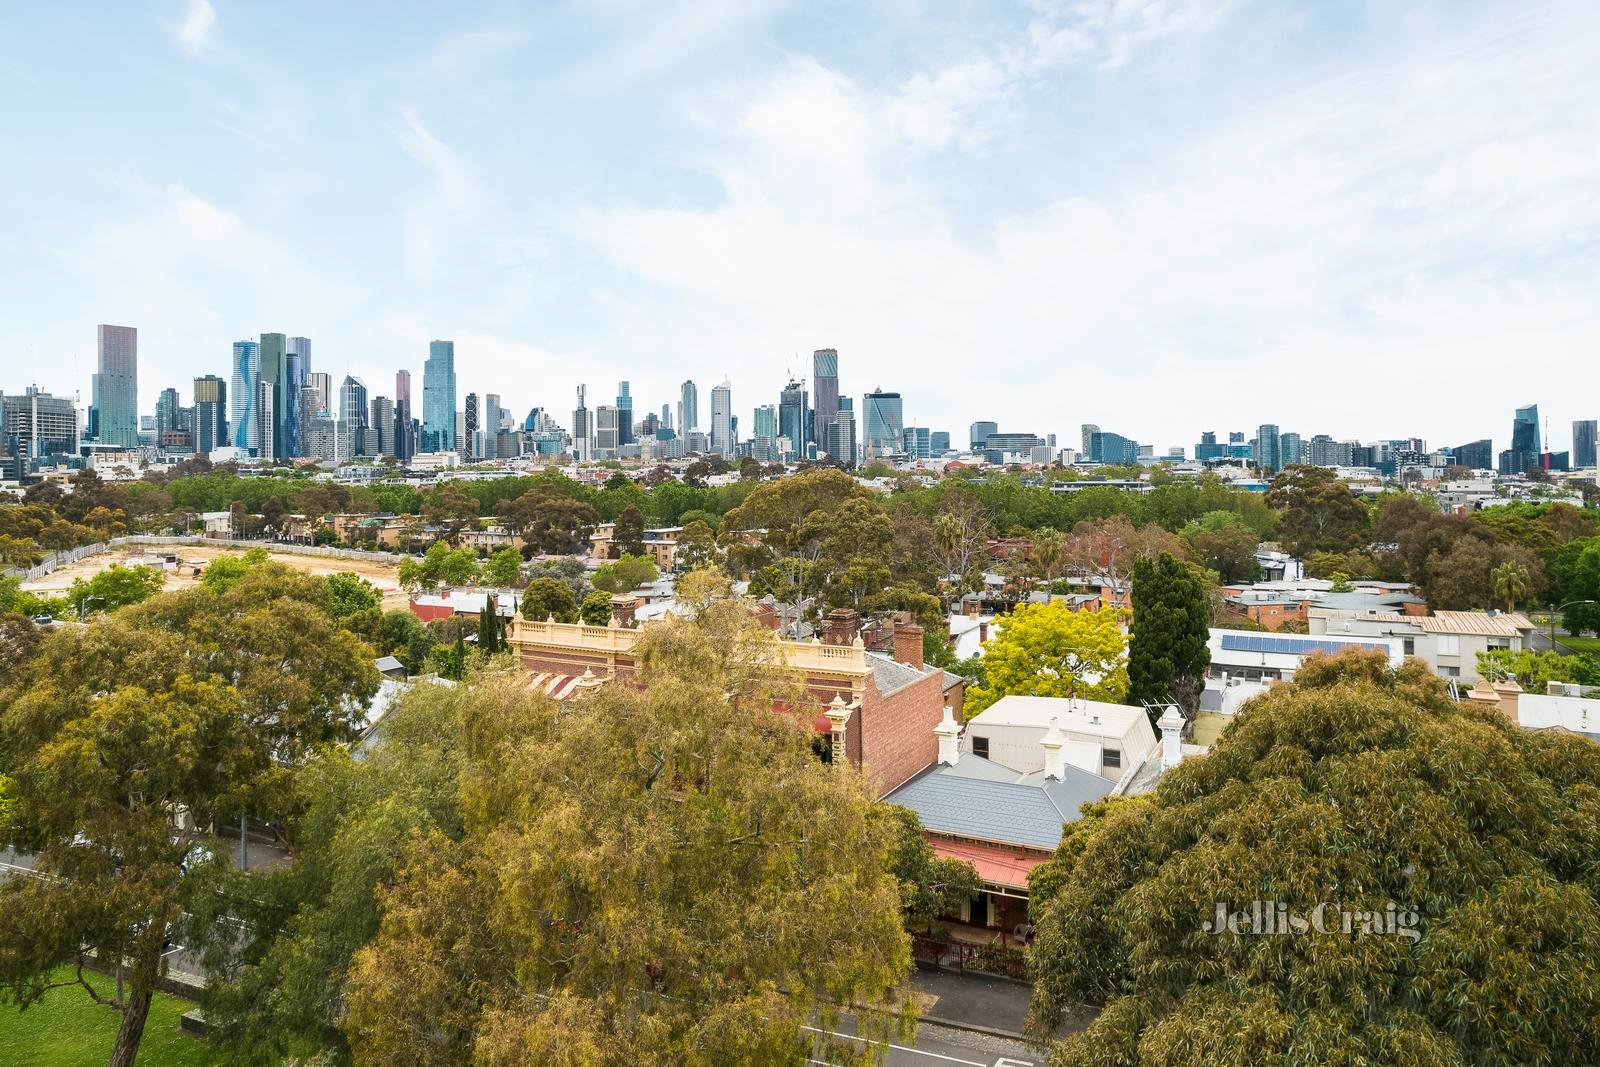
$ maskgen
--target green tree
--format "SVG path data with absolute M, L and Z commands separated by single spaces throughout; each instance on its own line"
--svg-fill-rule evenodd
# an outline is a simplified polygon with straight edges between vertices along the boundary
M 24 679 L 0 693 L 0 751 L 15 782 L 16 818 L 26 826 L 41 878 L 15 879 L 0 886 L 0 982 L 11 999 L 23 1006 L 36 1003 L 51 986 L 51 975 L 63 960 L 75 967 L 74 986 L 91 951 L 101 965 L 118 965 L 127 985 L 114 1004 L 122 1017 L 110 1062 L 115 1067 L 133 1064 L 170 933 L 182 923 L 225 846 L 215 837 L 217 828 L 248 812 L 267 819 L 287 813 L 289 771 L 320 745 L 350 738 L 378 684 L 369 648 L 338 627 L 327 611 L 327 586 L 314 577 L 264 566 L 221 593 L 202 587 L 158 596 L 83 626 L 48 634 Z
M 1583 666 L 1581 657 L 1563 655 L 1553 651 L 1548 652 L 1497 650 L 1476 653 L 1479 674 L 1493 679 L 1514 678 L 1526 691 L 1544 693 L 1549 682 L 1580 682 Z
M 1251 582 L 1258 578 L 1260 569 L 1256 554 L 1260 546 L 1256 531 L 1231 511 L 1212 511 L 1183 527 L 1180 537 L 1187 542 L 1195 557 L 1205 566 L 1216 573 L 1222 583 Z
M 205 567 L 200 580 L 202 586 L 216 593 L 224 592 L 246 576 L 254 568 L 267 564 L 271 558 L 266 549 L 257 547 L 249 550 L 242 554 L 228 553 L 219 556 L 209 562 Z
M 447 481 L 426 498 L 422 508 L 422 514 L 425 521 L 440 528 L 442 537 L 452 548 L 459 544 L 461 534 L 467 530 L 477 528 L 479 515 L 478 501 L 457 481 Z
M 398 609 L 383 613 L 375 632 L 376 650 L 380 655 L 393 655 L 400 659 L 408 672 L 414 674 L 424 670 L 434 643 L 433 637 L 419 619 L 408 610 Z
M 618 559 L 603 565 L 596 570 L 591 580 L 595 588 L 612 594 L 627 593 L 641 586 L 656 581 L 659 576 L 655 563 L 650 557 L 639 555 L 624 555 Z
M 535 621 L 550 620 L 563 623 L 577 622 L 579 618 L 578 602 L 569 584 L 557 578 L 542 577 L 533 579 L 523 591 L 520 611 L 523 617 Z
M 681 569 L 690 570 L 716 561 L 717 549 L 714 532 L 708 524 L 701 520 L 696 519 L 685 526 L 679 534 L 675 559 Z
M 638 556 L 644 554 L 645 515 L 639 507 L 630 504 L 618 515 L 614 526 L 612 544 L 613 551 L 623 556 Z
M 514 547 L 506 547 L 492 553 L 482 567 L 480 580 L 486 584 L 496 588 L 506 589 L 519 587 L 521 580 L 522 557 Z
M 430 546 L 422 558 L 406 558 L 400 562 L 397 577 L 403 588 L 431 590 L 442 584 L 453 586 L 469 585 L 477 580 L 480 568 L 476 555 L 468 548 L 452 549 L 446 542 L 440 541 Z
M 537 486 L 501 506 L 500 521 L 521 538 L 531 551 L 549 554 L 570 554 L 582 550 L 599 517 L 594 508 L 586 503 L 549 486 Z
M 1453 702 L 1441 681 L 1415 660 L 1392 671 L 1382 653 L 1308 659 L 1293 681 L 1250 702 L 1202 759 L 1184 761 L 1144 798 L 1094 806 L 1089 817 L 1068 826 L 1055 859 L 1035 870 L 1029 889 L 1035 923 L 1033 1023 L 1044 1031 L 1084 999 L 1105 1005 L 1092 1025 L 1057 1046 L 1056 1064 L 1369 1063 L 1504 1065 L 1590 1063 L 1600 1060 L 1599 904 L 1593 875 L 1600 858 L 1600 749 L 1581 737 L 1523 730 L 1500 713 Z M 1256 936 L 1227 914 L 1251 911 L 1253 901 L 1279 903 L 1308 924 L 1321 912 L 1324 927 Z M 1346 934 L 1341 911 L 1355 916 Z
M 966 691 L 964 709 L 970 718 L 1005 695 L 1072 696 L 1118 703 L 1127 695 L 1129 680 L 1123 657 L 1125 643 L 1116 609 L 1073 612 L 1063 601 L 1021 606 L 998 621 L 999 631 L 987 644 L 983 658 L 984 684 Z
M 363 612 L 375 611 L 381 606 L 382 596 L 379 590 L 366 579 L 352 572 L 338 572 L 325 577 L 330 596 L 330 608 L 335 618 L 345 619 Z
M 611 595 L 597 589 L 586 596 L 580 606 L 580 619 L 584 624 L 594 626 L 606 626 L 612 618 L 611 603 Z
M 1331 468 L 1291 465 L 1274 478 L 1267 496 L 1268 503 L 1279 512 L 1279 538 L 1296 557 L 1303 559 L 1315 552 L 1345 552 L 1364 546 L 1369 540 L 1369 514 L 1366 507 Z
M 506 650 L 498 608 L 498 597 L 492 593 L 487 595 L 484 610 L 479 613 L 478 639 L 477 646 L 479 652 L 485 656 L 490 656 Z
M 640 686 L 607 685 L 585 698 L 582 715 L 557 714 L 553 706 L 508 729 L 500 704 L 481 706 L 469 692 L 461 712 L 468 753 L 462 779 L 463 838 L 435 833 L 410 847 L 392 887 L 381 892 L 379 933 L 352 966 L 346 1029 L 358 1060 L 415 1064 L 593 1062 L 802 1064 L 812 1055 L 842 1063 L 867 1058 L 859 1042 L 818 1052 L 810 1025 L 831 1022 L 845 1004 L 880 1004 L 911 968 L 892 856 L 896 838 L 859 770 L 814 759 L 809 728 L 774 707 L 803 693 L 775 664 L 774 640 L 734 601 L 717 601 L 692 622 L 678 619 L 646 631 L 638 647 Z M 893 1034 L 898 998 L 885 1009 L 858 1013 L 863 1037 Z
M 920 821 L 914 812 L 898 805 L 882 804 L 874 814 L 892 823 L 895 837 L 892 868 L 899 883 L 907 928 L 914 932 L 927 932 L 941 918 L 958 914 L 962 904 L 982 891 L 984 882 L 968 861 L 939 857 L 925 838 Z
M 1531 577 L 1526 566 L 1520 561 L 1513 559 L 1507 559 L 1492 570 L 1492 578 L 1495 594 L 1505 606 L 1506 612 L 1514 612 L 1518 603 L 1528 596 L 1531 591 Z
M 66 596 L 68 606 L 80 617 L 93 612 L 107 612 L 142 601 L 160 592 L 164 579 L 163 573 L 156 568 L 141 566 L 124 567 L 113 562 L 110 566 L 87 579 L 75 579 Z
M 436 832 L 457 839 L 462 831 L 458 800 L 463 745 L 459 707 L 465 688 L 420 684 L 409 688 L 397 701 L 359 760 L 337 746 L 323 749 L 294 777 L 294 812 L 285 829 L 295 857 L 289 866 L 216 877 L 209 893 L 198 894 L 197 926 L 222 930 L 246 929 L 249 937 L 214 937 L 205 942 L 203 958 L 210 976 L 203 1003 L 213 1042 L 230 1062 L 276 1064 L 293 1057 L 312 1058 L 330 1047 L 347 1057 L 340 1027 L 351 959 L 378 932 L 378 891 L 394 878 L 413 837 Z M 478 699 L 499 703 L 509 716 L 535 698 L 514 672 L 482 678 Z
M 1177 702 L 1190 716 L 1197 710 L 1209 659 L 1209 599 L 1206 584 L 1193 567 L 1164 553 L 1158 560 L 1140 559 L 1136 565 L 1132 587 L 1133 615 L 1129 645 L 1129 701 L 1149 708 L 1158 703 Z

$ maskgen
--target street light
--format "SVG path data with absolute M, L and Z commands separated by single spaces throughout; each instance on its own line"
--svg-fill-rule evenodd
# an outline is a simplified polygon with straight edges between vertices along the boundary
M 1596 604 L 1596 600 L 1588 599 L 1578 599 L 1561 604 L 1553 609 L 1550 616 L 1550 631 L 1549 638 L 1552 652 L 1556 646 L 1555 637 L 1555 623 L 1556 617 L 1564 608 L 1581 604 Z
M 86 617 L 88 605 L 92 602 L 98 602 L 103 605 L 106 604 L 106 598 L 98 596 L 89 596 L 84 598 L 79 602 L 78 611 L 78 620 L 81 624 Z

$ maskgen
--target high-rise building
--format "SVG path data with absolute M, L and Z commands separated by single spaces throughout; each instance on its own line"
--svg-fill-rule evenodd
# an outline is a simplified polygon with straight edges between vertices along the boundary
M 836 349 L 815 349 L 813 356 L 813 387 L 815 407 L 811 440 L 826 452 L 828 433 L 839 407 L 838 370 L 838 355 Z
M 685 380 L 681 387 L 681 396 L 678 407 L 677 429 L 680 437 L 699 429 L 698 418 L 698 391 L 695 381 Z
M 1280 450 L 1279 429 L 1276 424 L 1263 424 L 1258 427 L 1254 459 L 1257 467 L 1264 472 L 1276 472 L 1282 470 L 1283 462 Z
M 252 340 L 241 340 L 233 343 L 232 373 L 230 387 L 231 403 L 229 424 L 233 447 L 254 452 L 259 449 L 258 426 L 256 407 L 259 394 L 259 342 Z
M 30 385 L 22 395 L 0 395 L 0 442 L 16 461 L 15 477 L 20 480 L 25 471 L 24 457 L 33 460 L 52 455 L 74 455 L 78 449 L 78 424 L 76 406 L 70 398 L 57 398 Z
M 255 418 L 256 424 L 255 436 L 258 443 L 257 456 L 266 459 L 275 458 L 277 445 L 276 424 L 277 393 L 273 384 L 265 380 L 258 380 L 256 384 Z
M 491 437 L 499 432 L 506 417 L 504 411 L 501 406 L 499 394 L 486 394 L 484 398 L 484 428 L 487 435 Z
M 1111 465 L 1124 465 L 1138 463 L 1140 456 L 1140 446 L 1138 442 L 1115 433 L 1101 431 L 1097 429 L 1090 434 L 1089 451 L 1085 458 L 1090 462 Z
M 752 435 L 754 439 L 765 439 L 774 442 L 779 435 L 778 424 L 778 410 L 776 405 L 767 404 L 756 407 L 753 412 Z
M 1575 420 L 1572 425 L 1572 440 L 1571 463 L 1573 469 L 1584 469 L 1597 467 L 1597 420 Z
M 855 415 L 849 398 L 840 398 L 838 408 L 828 429 L 826 449 L 829 455 L 844 467 L 855 467 L 860 459 L 857 445 Z
M 661 408 L 660 421 L 659 428 L 666 429 L 673 429 L 674 424 L 671 414 L 671 405 L 664 403 Z
M 1081 454 L 1086 460 L 1093 455 L 1093 435 L 1101 430 L 1100 426 L 1096 424 L 1081 424 Z M 1099 462 L 1094 460 L 1090 462 Z
M 139 446 L 139 423 L 137 399 L 137 328 L 102 324 L 97 327 L 98 372 L 93 377 L 93 391 L 97 439 L 102 443 L 130 448 Z
M 595 423 L 594 448 L 596 457 L 602 459 L 615 458 L 620 445 L 619 424 L 619 409 L 611 405 L 599 405 L 594 411 Z
M 616 400 L 617 440 L 619 446 L 633 443 L 633 408 L 629 381 L 620 381 L 618 387 L 618 391 Z
M 162 441 L 167 433 L 182 430 L 182 409 L 177 389 L 168 386 L 159 392 L 156 404 L 155 413 L 157 442 Z
M 228 444 L 227 399 L 227 385 L 222 378 L 214 375 L 207 375 L 193 379 L 194 416 L 194 448 L 197 455 L 205 455 Z
M 902 435 L 902 448 L 911 459 L 926 459 L 932 457 L 932 433 L 927 427 L 908 426 L 903 428 Z
M 807 391 L 804 383 L 791 380 L 781 392 L 778 413 L 778 437 L 788 440 L 789 455 L 804 457 L 807 439 L 813 431 L 807 410 Z
M 301 400 L 307 376 L 311 373 L 311 340 L 304 337 L 289 337 L 286 342 L 285 371 L 283 390 L 285 413 L 283 421 L 285 438 L 285 454 L 289 456 L 300 456 L 304 454 L 302 439 L 302 425 L 304 414 L 301 408 Z
M 331 375 L 325 372 L 313 372 L 307 376 L 307 382 L 302 391 L 302 410 L 315 414 L 325 414 L 331 417 L 336 416 L 334 395 Z
M 1302 463 L 1304 459 L 1301 435 L 1297 433 L 1290 432 L 1279 435 L 1278 442 L 1279 459 L 1284 467 Z
M 998 432 L 998 423 L 993 421 L 981 420 L 972 423 L 969 428 L 969 445 L 971 450 L 975 452 L 982 450 L 989 435 Z
M 902 399 L 900 393 L 877 390 L 863 395 L 863 454 L 865 458 L 880 458 L 894 454 L 903 447 L 903 420 Z
M 339 403 L 340 459 L 372 454 L 369 448 L 366 433 L 370 410 L 367 388 L 359 378 L 347 374 L 341 385 Z
M 411 386 L 411 377 L 408 370 L 402 369 L 396 372 L 396 386 L 394 406 L 394 444 L 396 457 L 402 460 L 409 460 L 416 450 L 412 427 Z
M 1491 470 L 1495 467 L 1491 439 L 1482 439 L 1451 449 L 1453 463 L 1471 470 Z
M 477 445 L 480 427 L 478 398 L 476 392 L 471 392 L 466 395 L 463 416 L 463 440 L 459 442 L 459 451 L 472 458 L 480 458 L 481 452 Z
M 373 456 L 395 457 L 395 433 L 396 421 L 393 402 L 388 397 L 378 396 L 371 399 L 371 411 L 367 433 L 367 451 Z
M 454 363 L 454 346 L 452 341 L 437 340 L 430 342 L 429 355 L 424 368 L 423 399 L 423 417 L 421 450 L 425 452 L 453 451 L 457 448 L 456 435 L 456 379 Z
M 271 396 L 270 412 L 264 411 L 258 401 L 257 421 L 260 426 L 259 436 L 261 443 L 259 454 L 262 458 L 279 459 L 288 456 L 285 418 L 287 405 L 285 399 L 287 384 L 287 336 L 281 333 L 262 333 L 260 337 L 258 396 L 265 395 L 269 389 Z M 269 416 L 271 420 L 270 434 L 266 428 Z
M 728 457 L 735 455 L 734 426 L 731 398 L 731 383 L 727 380 L 712 389 L 710 416 L 711 421 L 709 447 L 712 452 Z M 687 388 L 693 383 L 685 383 Z
M 572 436 L 574 457 L 579 463 L 593 459 L 594 437 L 593 413 L 586 408 L 586 386 L 580 383 L 577 388 L 576 406 L 573 412 Z
M 933 431 L 931 435 L 930 443 L 933 456 L 941 456 L 950 451 L 950 435 L 948 431 Z
M 1515 413 L 1510 449 L 1501 452 L 1499 470 L 1502 475 L 1518 475 L 1540 465 L 1540 435 L 1537 404 L 1516 409 Z

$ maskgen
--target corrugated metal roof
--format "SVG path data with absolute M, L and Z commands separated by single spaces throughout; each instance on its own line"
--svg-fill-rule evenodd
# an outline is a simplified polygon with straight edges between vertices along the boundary
M 1064 823 L 1078 820 L 1080 805 L 1105 797 L 1115 784 L 1096 775 L 1068 766 L 1064 780 L 1029 784 L 996 781 L 954 773 L 956 768 L 936 767 L 889 794 L 885 800 L 914 810 L 926 829 L 977 839 L 1049 849 L 1058 847 Z
M 1534 629 L 1533 623 L 1520 613 L 1504 613 L 1492 615 L 1482 612 L 1456 611 L 1439 611 L 1429 616 L 1415 616 L 1387 613 L 1375 613 L 1370 617 L 1380 621 L 1412 624 L 1429 633 L 1514 637 L 1525 631 Z

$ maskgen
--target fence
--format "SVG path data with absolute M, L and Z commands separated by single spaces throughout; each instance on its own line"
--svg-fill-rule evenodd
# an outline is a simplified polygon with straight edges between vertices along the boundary
M 328 558 L 340 558 L 373 562 L 397 564 L 408 556 L 396 553 L 353 549 L 331 546 L 313 546 L 254 540 L 226 540 L 193 535 L 180 536 L 128 535 L 113 538 L 109 541 L 49 553 L 40 564 L 26 570 L 12 569 L 8 572 L 24 580 L 41 578 L 66 565 L 124 546 L 163 546 L 192 545 L 243 551 L 257 547 L 276 553 Z

